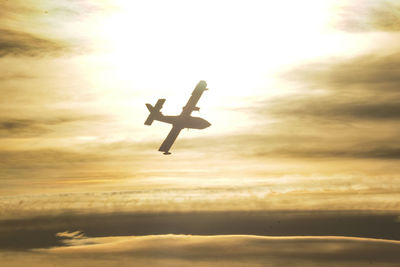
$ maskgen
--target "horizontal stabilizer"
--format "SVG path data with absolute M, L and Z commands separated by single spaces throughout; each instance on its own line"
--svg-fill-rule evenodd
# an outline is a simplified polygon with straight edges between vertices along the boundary
M 155 107 L 156 110 L 159 111 L 160 111 L 163 106 L 164 102 L 165 104 L 166 99 L 159 99 L 156 104 Z

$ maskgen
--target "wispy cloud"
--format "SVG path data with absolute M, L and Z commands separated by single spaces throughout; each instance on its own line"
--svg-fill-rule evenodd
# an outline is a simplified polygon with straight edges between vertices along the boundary
M 394 0 L 375 1 L 363 0 L 356 1 L 345 1 L 340 7 L 337 25 L 340 29 L 351 32 L 383 31 L 393 32 L 396 31 L 400 31 L 400 4 Z
M 70 22 L 68 21 L 82 19 L 82 17 L 90 15 L 96 12 L 108 12 L 112 11 L 113 3 L 108 1 L 96 2 L 85 0 L 73 0 L 75 1 L 61 0 L 56 2 L 49 0 L 45 0 L 38 2 L 34 0 L 16 0 L 14 1 L 2 1 L 0 4 L 0 20 L 9 21 L 16 20 L 20 20 L 24 21 L 32 19 L 41 19 L 45 20 L 48 16 L 52 16 L 64 19 L 63 23 Z
M 60 232 L 56 234 L 57 237 L 69 239 L 81 239 L 85 237 L 85 235 L 80 231 L 68 232 L 70 231 L 66 231 L 64 232 Z
M 328 60 L 299 66 L 284 75 L 283 79 L 292 82 L 298 89 L 297 93 L 283 97 L 269 98 L 245 110 L 251 112 L 264 125 L 260 126 L 264 132 L 260 131 L 245 138 L 247 146 L 251 145 L 256 154 L 270 157 L 282 155 L 297 158 L 301 157 L 324 158 L 352 158 L 399 159 L 400 143 L 398 142 L 400 113 L 400 95 L 398 90 L 400 83 L 398 70 L 400 65 L 400 58 L 399 53 L 388 55 L 373 54 L 347 59 Z
M 99 13 L 113 12 L 112 4 L 105 1 L 101 3 L 95 3 L 92 1 L 81 0 L 77 1 L 68 1 L 62 0 L 57 2 L 45 0 L 39 2 L 31 0 L 23 1 L 19 0 L 13 1 L 2 1 L 0 4 L 0 22 L 2 26 L 0 29 L 0 58 L 7 56 L 14 57 L 48 57 L 61 56 L 72 53 L 77 54 L 88 51 L 89 42 L 85 41 L 88 37 L 80 33 L 79 31 L 71 32 L 70 28 L 86 19 Z
M 57 55 L 67 52 L 70 46 L 67 42 L 60 40 L 54 40 L 41 37 L 28 33 L 22 32 L 3 29 L 0 29 L 0 58 L 8 55 L 15 56 L 34 56 Z
M 336 58 L 326 58 L 325 60 L 298 66 L 291 71 L 284 74 L 283 78 L 290 81 L 306 82 L 305 88 L 310 89 L 332 89 L 345 95 L 343 96 L 353 96 L 361 91 L 366 92 L 371 91 L 377 93 L 387 94 L 397 91 L 400 80 L 399 76 L 400 56 L 398 52 L 387 54 L 384 50 L 381 53 L 377 52 L 351 58 L 340 59 Z
M 52 131 L 56 127 L 63 124 L 77 122 L 98 120 L 100 118 L 97 116 L 85 116 L 81 116 L 59 117 L 45 119 L 45 118 L 30 119 L 8 118 L 0 118 L 0 138 L 30 137 L 38 136 Z
M 398 104 L 400 99 L 393 99 L 379 100 L 379 96 L 376 97 L 378 98 L 375 102 L 371 99 L 363 97 L 353 99 L 352 97 L 346 99 L 346 95 L 340 98 L 336 93 L 336 95 L 314 96 L 293 96 L 287 99 L 276 99 L 272 105 L 263 112 L 279 117 L 286 116 L 284 117 L 301 118 L 312 117 L 327 120 L 334 120 L 338 122 L 348 121 L 367 120 L 381 121 L 390 120 L 396 121 L 400 119 L 400 107 Z

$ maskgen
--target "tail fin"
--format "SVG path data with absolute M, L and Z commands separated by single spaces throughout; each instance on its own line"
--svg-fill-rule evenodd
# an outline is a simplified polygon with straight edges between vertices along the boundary
M 146 104 L 146 106 L 150 113 L 144 124 L 147 125 L 151 125 L 152 123 L 157 117 L 162 116 L 162 114 L 160 111 L 166 99 L 159 99 L 154 107 L 150 104 Z

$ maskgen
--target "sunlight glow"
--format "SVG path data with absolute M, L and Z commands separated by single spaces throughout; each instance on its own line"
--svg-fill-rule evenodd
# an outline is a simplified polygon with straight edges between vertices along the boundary
M 326 22 L 329 1 L 308 1 L 304 2 L 284 1 L 277 2 L 255 1 L 202 1 L 194 4 L 190 1 L 119 1 L 120 11 L 103 23 L 102 32 L 105 42 L 109 44 L 110 53 L 108 56 L 120 78 L 137 85 L 147 87 L 144 81 L 154 80 L 152 87 L 165 89 L 165 85 L 178 82 L 184 84 L 198 80 L 202 77 L 219 88 L 223 88 L 222 94 L 242 96 L 249 93 L 242 90 L 245 86 L 251 90 L 265 86 L 266 80 L 265 74 L 270 73 L 282 64 L 295 61 L 306 54 L 316 53 L 318 42 L 315 33 L 323 30 Z
M 82 71 L 87 73 L 88 79 L 94 82 L 93 87 L 101 93 L 97 93 L 99 108 L 106 108 L 109 113 L 120 121 L 120 126 L 129 130 L 130 125 L 139 125 L 146 115 L 147 110 L 142 108 L 145 101 L 154 102 L 158 98 L 168 98 L 163 110 L 167 114 L 179 114 L 181 108 L 186 102 L 191 91 L 200 79 L 206 80 L 212 92 L 213 97 L 201 102 L 201 116 L 208 118 L 214 125 L 210 131 L 214 133 L 224 133 L 228 129 L 234 132 L 250 125 L 246 116 L 234 111 L 250 103 L 260 96 L 285 94 L 285 86 L 277 86 L 276 76 L 280 68 L 312 56 L 318 56 L 337 48 L 338 43 L 324 35 L 331 1 L 310 0 L 305 2 L 289 1 L 203 1 L 199 2 L 187 1 L 117 1 L 115 12 L 101 21 L 95 21 L 92 31 L 98 40 L 95 49 L 103 52 L 87 59 L 91 65 L 83 65 Z M 132 117 L 132 113 L 144 115 Z M 143 132 L 143 137 L 149 134 Z M 95 60 L 98 64 L 93 66 Z

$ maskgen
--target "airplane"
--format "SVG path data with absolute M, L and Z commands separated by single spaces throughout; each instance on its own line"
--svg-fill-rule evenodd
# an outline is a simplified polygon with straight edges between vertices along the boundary
M 148 117 L 144 123 L 146 125 L 151 125 L 154 120 L 160 121 L 166 123 L 172 124 L 172 128 L 168 135 L 161 145 L 159 149 L 160 152 L 164 152 L 163 155 L 168 155 L 172 154 L 169 151 L 182 129 L 186 128 L 191 129 L 204 129 L 212 125 L 209 122 L 202 118 L 198 117 L 192 117 L 191 114 L 194 111 L 198 111 L 201 109 L 195 106 L 205 90 L 208 90 L 207 83 L 202 79 L 197 85 L 193 91 L 192 94 L 187 103 L 182 109 L 182 112 L 177 116 L 166 116 L 161 113 L 161 109 L 166 100 L 167 99 L 158 99 L 157 103 L 153 106 L 147 103 L 145 104 L 150 113 Z

